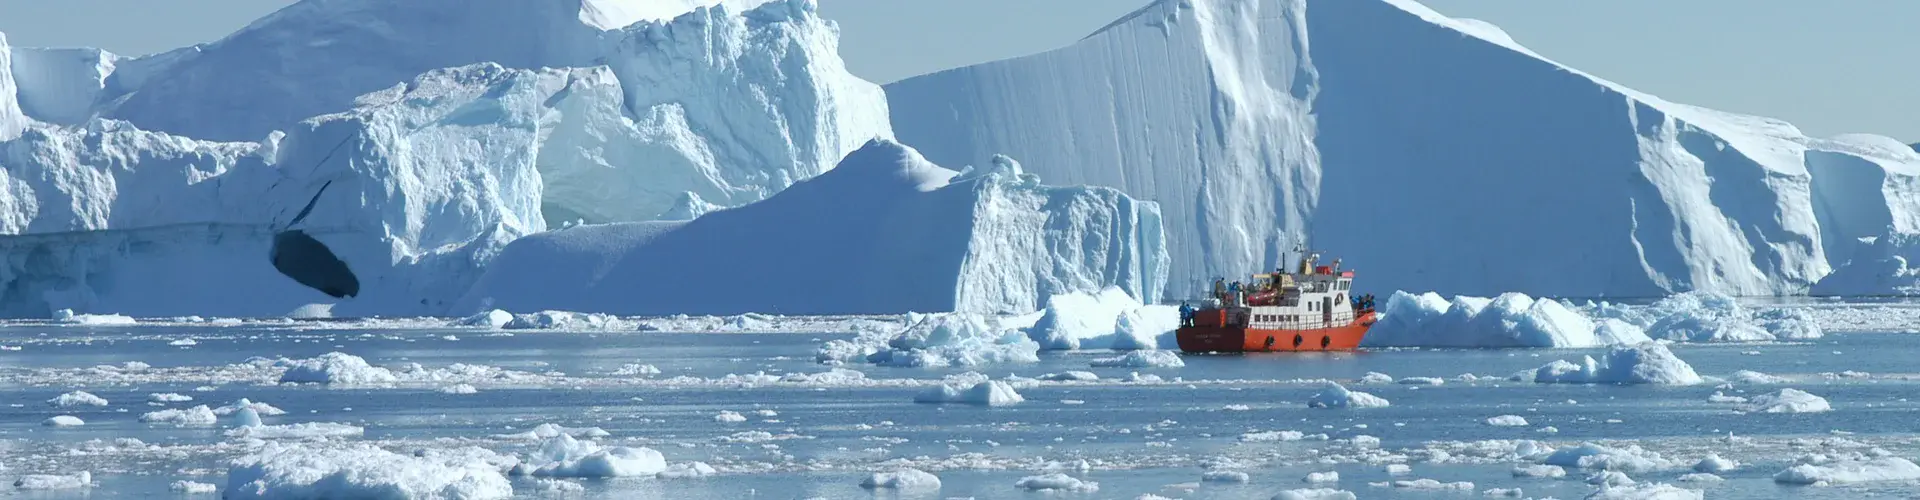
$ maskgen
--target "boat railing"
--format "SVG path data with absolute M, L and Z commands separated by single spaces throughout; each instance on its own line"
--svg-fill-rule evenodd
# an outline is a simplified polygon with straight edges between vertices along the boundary
M 1255 328 L 1285 330 L 1311 330 L 1338 327 L 1349 325 L 1365 314 L 1372 312 L 1372 310 L 1364 309 L 1359 311 L 1338 313 L 1328 316 L 1314 317 L 1302 320 L 1276 321 L 1253 321 L 1249 319 L 1248 326 Z

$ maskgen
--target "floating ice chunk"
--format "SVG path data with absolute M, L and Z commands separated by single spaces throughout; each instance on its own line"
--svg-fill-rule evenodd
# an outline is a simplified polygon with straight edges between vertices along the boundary
M 438 391 L 447 394 L 463 395 L 470 394 L 475 394 L 479 391 L 473 385 L 461 383 L 463 384 L 456 384 L 449 386 L 443 387 Z
M 238 412 L 243 409 L 253 409 L 258 415 L 271 416 L 285 415 L 285 411 L 266 403 L 260 402 L 253 402 L 246 398 L 242 398 L 229 405 L 213 409 L 214 414 L 222 416 Z
M 311 359 L 287 361 L 288 368 L 278 380 L 283 383 L 362 384 L 389 383 L 398 380 L 393 372 L 385 368 L 371 366 L 363 358 L 339 352 L 331 352 Z
M 1053 295 L 1048 300 L 1040 318 L 1026 330 L 1027 335 L 1044 349 L 1053 350 L 1097 349 L 1152 349 L 1167 344 L 1167 339 L 1178 326 L 1178 314 L 1176 308 L 1144 305 L 1120 287 L 1110 286 L 1095 293 L 1076 292 Z
M 1357 500 L 1356 495 L 1348 491 L 1329 488 L 1312 488 L 1310 489 L 1295 489 L 1285 490 L 1272 497 L 1272 500 Z
M 1832 409 L 1828 401 L 1824 398 L 1791 388 L 1784 388 L 1775 393 L 1759 395 L 1749 398 L 1747 404 L 1742 407 L 1741 411 L 1749 413 L 1810 413 L 1831 411 Z
M 1099 380 L 1098 375 L 1091 372 L 1083 371 L 1069 371 L 1061 373 L 1050 373 L 1042 375 L 1037 380 L 1056 381 L 1095 381 Z
M 1305 437 L 1303 433 L 1297 431 L 1285 430 L 1278 431 L 1270 431 L 1249 433 L 1241 435 L 1240 440 L 1244 442 L 1280 442 L 1301 440 Z
M 1530 465 L 1522 465 L 1514 467 L 1511 472 L 1513 477 L 1548 478 L 1560 478 L 1566 476 L 1566 470 L 1560 466 L 1540 464 L 1532 464 Z
M 1740 464 L 1736 461 L 1729 459 L 1722 458 L 1716 454 L 1709 454 L 1694 465 L 1691 469 L 1697 472 L 1708 473 L 1720 473 L 1733 470 L 1739 467 Z
M 1203 472 L 1201 479 L 1204 482 L 1227 483 L 1245 483 L 1250 481 L 1250 477 L 1246 472 L 1234 471 L 1215 470 Z
M 999 319 L 968 313 L 944 313 L 924 316 L 887 342 L 887 349 L 877 349 L 865 358 L 870 362 L 886 366 L 923 367 L 974 366 L 992 363 L 1036 363 L 1041 346 L 1017 330 L 1003 326 Z
M 1537 300 L 1524 294 L 1508 293 L 1491 299 L 1461 296 L 1449 301 L 1431 292 L 1419 295 L 1396 291 L 1381 310 L 1384 317 L 1370 329 L 1363 345 L 1371 347 L 1590 347 L 1647 340 L 1641 330 L 1625 323 L 1602 325 L 1554 300 Z
M 1444 379 L 1433 377 L 1407 377 L 1397 380 L 1397 383 L 1405 385 L 1429 385 L 1436 386 L 1445 384 Z
M 1384 469 L 1390 475 L 1406 475 L 1411 473 L 1411 467 L 1405 464 L 1390 464 Z
M 1177 353 L 1165 350 L 1136 350 L 1119 357 L 1094 359 L 1090 364 L 1094 367 L 1143 367 L 1174 368 L 1185 367 L 1184 362 Z
M 713 417 L 713 420 L 717 422 L 732 423 L 744 422 L 747 420 L 745 416 L 733 411 L 722 411 Z
M 190 396 L 174 393 L 150 393 L 147 401 L 160 403 L 181 402 L 188 402 L 194 399 Z
M 86 425 L 84 421 L 77 417 L 69 415 L 59 415 L 47 419 L 42 422 L 42 426 L 57 427 L 73 427 Z
M 217 489 L 216 485 L 208 483 L 202 483 L 184 480 L 178 480 L 170 483 L 169 490 L 177 493 L 188 494 L 206 494 L 215 493 Z
M 230 430 L 225 433 L 228 437 L 259 439 L 303 439 L 337 437 L 356 437 L 364 434 L 364 428 L 346 424 L 322 422 L 282 425 L 243 425 Z
M 203 426 L 216 424 L 217 418 L 215 413 L 208 407 L 203 404 L 186 409 L 169 409 L 146 413 L 139 417 L 140 422 L 153 423 L 168 423 L 181 426 Z
M 1759 372 L 1747 370 L 1740 370 L 1732 374 L 1729 379 L 1733 381 L 1747 384 L 1760 385 L 1776 384 L 1783 383 L 1784 379 L 1771 375 Z
M 1470 482 L 1461 481 L 1457 482 L 1443 482 L 1431 479 L 1422 478 L 1422 479 L 1392 481 L 1391 485 L 1395 488 L 1418 490 L 1442 490 L 1471 491 L 1475 489 L 1475 485 Z
M 1615 470 L 1634 473 L 1670 468 L 1674 463 L 1655 452 L 1648 451 L 1636 445 L 1632 445 L 1622 448 L 1607 447 L 1593 443 L 1583 443 L 1582 445 L 1555 450 L 1541 461 L 1545 464 L 1577 468 Z
M 1677 477 L 1675 481 L 1684 482 L 1720 482 L 1726 480 L 1720 476 L 1710 473 L 1688 473 Z
M 1483 496 L 1488 497 L 1511 497 L 1515 498 L 1523 496 L 1523 490 L 1519 488 L 1491 488 L 1483 492 Z
M 1583 365 L 1561 360 L 1555 361 L 1534 371 L 1533 380 L 1538 383 L 1627 384 L 1689 385 L 1703 383 L 1703 379 L 1686 363 L 1673 354 L 1665 345 L 1653 342 L 1646 342 L 1635 345 L 1614 347 L 1606 356 L 1604 362 L 1596 362 L 1591 356 L 1585 357 Z
M 1386 407 L 1390 404 L 1387 400 L 1367 393 L 1351 391 L 1336 383 L 1328 382 L 1324 390 L 1308 399 L 1308 406 L 1312 408 L 1365 408 Z
M 1661 317 L 1645 328 L 1651 338 L 1693 342 L 1743 342 L 1775 340 L 1775 336 L 1753 320 L 1750 312 L 1730 296 L 1713 292 L 1693 291 L 1667 297 L 1648 307 Z
M 561 434 L 546 440 L 536 454 L 522 463 L 522 467 L 532 464 L 531 475 L 542 477 L 618 477 L 656 475 L 668 469 L 663 454 L 650 448 L 642 447 L 635 448 L 621 447 L 603 448 L 593 442 L 579 441 L 566 434 Z
M 62 408 L 84 406 L 106 406 L 110 403 L 104 399 L 87 392 L 81 391 L 72 391 L 58 396 L 46 401 L 49 405 Z
M 12 485 L 16 488 L 22 490 L 54 490 L 88 488 L 92 486 L 91 475 L 89 471 L 80 471 L 74 474 L 66 475 L 32 474 L 20 476 Z
M 1501 415 L 1489 418 L 1484 423 L 1491 426 L 1526 426 L 1530 424 L 1524 417 L 1516 415 Z
M 1880 457 L 1871 459 L 1842 461 L 1820 465 L 1808 464 L 1794 465 L 1774 475 L 1775 482 L 1784 484 L 1827 485 L 1889 481 L 1911 481 L 1920 480 L 1920 466 L 1906 459 L 1897 457 Z
M 656 477 L 663 479 L 671 479 L 694 478 L 710 476 L 718 472 L 715 468 L 703 462 L 695 461 L 689 462 L 672 464 L 667 469 L 656 474 Z
M 1359 379 L 1360 383 L 1377 384 L 1384 384 L 1393 383 L 1395 379 L 1391 376 L 1387 374 L 1376 372 L 1368 372 Z
M 1340 481 L 1340 476 L 1337 471 L 1328 471 L 1324 472 L 1316 472 L 1310 473 L 1303 478 L 1303 482 L 1314 483 L 1327 483 Z
M 1816 339 L 1824 337 L 1824 331 L 1809 313 L 1801 308 L 1775 308 L 1761 311 L 1753 316 L 1764 329 L 1779 339 L 1794 340 L 1805 340 Z
M 135 319 L 127 316 L 115 314 L 77 314 L 70 309 L 62 309 L 54 312 L 52 320 L 61 323 L 95 326 L 118 326 L 133 325 L 137 323 Z
M 1058 491 L 1082 493 L 1090 493 L 1098 491 L 1098 483 L 1079 479 L 1060 473 L 1052 473 L 1048 474 L 1024 477 L 1015 483 L 1015 487 L 1031 491 Z
M 1689 489 L 1681 488 L 1661 483 L 1642 483 L 1633 485 L 1603 487 L 1598 491 L 1586 497 L 1587 500 L 1701 500 L 1705 497 L 1702 490 Z
M 257 452 L 234 461 L 228 471 L 225 491 L 228 499 L 331 498 L 385 498 L 502 499 L 512 496 L 511 486 L 494 466 L 471 456 L 433 458 L 396 454 L 365 444 L 356 444 L 338 448 L 311 448 L 305 445 L 269 442 Z
M 1590 475 L 1585 479 L 1588 484 L 1607 486 L 1622 486 L 1636 484 L 1636 481 L 1624 473 L 1618 471 L 1606 470 L 1601 470 Z
M 861 482 L 861 487 L 869 489 L 922 490 L 938 490 L 941 486 L 941 481 L 936 475 L 912 468 L 903 468 L 889 472 L 874 473 Z
M 254 427 L 264 425 L 258 412 L 252 408 L 243 408 L 235 413 L 234 426 L 239 427 Z
M 636 376 L 657 375 L 663 373 L 660 369 L 653 365 L 649 364 L 625 364 L 613 374 L 623 376 Z
M 190 338 L 171 340 L 167 345 L 174 346 L 194 346 L 198 344 L 197 340 Z M 194 483 L 198 485 L 202 483 Z
M 1707 397 L 1707 401 L 1713 403 L 1747 403 L 1747 398 L 1743 397 L 1726 395 L 1720 391 L 1716 391 L 1715 393 Z
M 456 324 L 463 326 L 481 327 L 491 329 L 502 329 L 515 320 L 514 315 L 505 311 L 496 309 L 491 310 L 461 319 Z
M 1011 405 L 1023 402 L 1024 398 L 1014 390 L 1012 386 L 1002 381 L 982 381 L 967 388 L 957 385 L 947 384 L 931 387 L 915 396 L 915 403 L 960 403 L 993 406 Z

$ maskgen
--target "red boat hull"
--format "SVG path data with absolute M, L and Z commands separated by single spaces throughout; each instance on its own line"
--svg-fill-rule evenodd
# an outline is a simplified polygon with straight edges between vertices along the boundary
M 1366 311 L 1346 325 L 1314 329 L 1265 329 L 1199 324 L 1179 328 L 1175 333 L 1180 350 L 1186 352 L 1259 352 L 1322 351 L 1342 351 L 1356 349 L 1378 317 L 1376 312 Z

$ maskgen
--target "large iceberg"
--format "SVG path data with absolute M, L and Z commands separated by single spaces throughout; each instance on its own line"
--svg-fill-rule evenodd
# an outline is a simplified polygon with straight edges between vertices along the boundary
M 1813 285 L 1810 294 L 1820 296 L 1920 296 L 1920 233 L 1896 233 L 1858 240 L 1850 259 Z
M 546 230 L 549 221 L 646 221 L 670 215 L 687 198 L 722 207 L 750 203 L 825 171 L 869 139 L 891 136 L 879 87 L 847 74 L 837 55 L 837 27 L 817 16 L 812 1 L 716 1 L 682 0 L 691 11 L 660 21 L 671 5 L 623 0 L 508 2 L 486 9 L 450 1 L 305 0 L 267 17 L 219 42 L 141 58 L 123 58 L 91 49 L 11 49 L 0 36 L 0 223 L 0 245 L 8 248 L 0 278 L 0 315 L 39 317 L 57 309 L 153 314 L 279 315 L 309 303 L 338 301 L 335 314 L 439 314 L 464 293 L 491 257 L 514 238 Z M 289 279 L 322 267 L 352 276 Z M 287 234 L 300 234 L 301 251 L 286 251 Z
M 1022 159 L 1048 180 L 1115 187 L 1163 205 L 1168 226 L 1171 295 L 1194 296 L 1211 278 L 1273 268 L 1302 243 L 1332 252 L 1360 271 L 1367 287 L 1485 295 L 1514 291 L 1551 296 L 1650 296 L 1700 288 L 1739 295 L 1799 293 L 1828 272 L 1837 246 L 1887 230 L 1914 231 L 1920 224 L 1920 153 L 1881 136 L 1809 138 L 1787 123 L 1672 103 L 1560 65 L 1528 50 L 1487 23 L 1448 18 L 1410 0 L 1161 0 L 1063 49 L 906 79 L 886 86 L 895 133 L 937 163 L 963 164 L 1001 153 Z
M 998 158 L 992 167 L 956 172 L 925 161 L 914 149 L 890 140 L 873 140 L 830 171 L 755 204 L 710 213 L 689 222 L 657 222 L 579 226 L 526 237 L 509 244 L 455 311 L 567 309 L 622 314 L 735 314 L 754 311 L 787 314 L 895 313 L 905 311 L 955 311 L 985 313 L 1023 313 L 1037 310 L 1055 295 L 1109 287 L 1153 303 L 1164 286 L 1166 257 L 1157 203 L 1134 200 L 1110 188 L 1045 187 L 1010 159 Z

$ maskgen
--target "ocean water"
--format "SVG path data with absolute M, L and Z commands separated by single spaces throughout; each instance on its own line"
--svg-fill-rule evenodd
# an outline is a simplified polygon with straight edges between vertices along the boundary
M 1816 487 L 1778 484 L 1773 476 L 1803 457 L 1868 454 L 1920 458 L 1920 376 L 1913 373 L 1920 336 L 1897 333 L 1835 333 L 1814 341 L 1741 344 L 1674 344 L 1671 349 L 1703 376 L 1720 379 L 1745 369 L 1781 377 L 1780 384 L 1709 383 L 1690 386 L 1553 385 L 1511 381 L 1506 377 L 1560 359 L 1603 354 L 1605 349 L 1411 349 L 1300 355 L 1186 355 L 1180 368 L 1092 368 L 1090 362 L 1113 351 L 1043 353 L 1040 363 L 930 369 L 820 364 L 814 349 L 851 333 L 683 333 L 648 331 L 493 331 L 418 321 L 69 326 L 23 321 L 0 326 L 0 478 L 90 471 L 94 484 L 82 489 L 7 492 L 23 498 L 172 496 L 168 484 L 183 479 L 225 486 L 228 463 L 260 448 L 262 441 L 228 435 L 232 416 L 199 427 L 140 421 L 146 412 L 251 399 L 286 411 L 263 419 L 267 425 L 324 422 L 363 427 L 361 436 L 272 439 L 314 448 L 364 442 L 401 453 L 479 447 L 505 455 L 529 454 L 541 441 L 521 435 L 541 424 L 605 430 L 600 444 L 656 448 L 671 463 L 702 461 L 720 472 L 703 478 L 566 479 L 584 488 L 573 497 L 692 499 L 787 498 L 1041 498 L 1015 486 L 1022 478 L 1056 471 L 1099 484 L 1096 491 L 1052 493 L 1046 498 L 1265 498 L 1293 488 L 1334 487 L 1368 498 L 1467 498 L 1493 488 L 1520 489 L 1525 497 L 1581 498 L 1598 490 L 1577 466 L 1555 479 L 1514 477 L 1514 466 L 1534 463 L 1514 451 L 1523 439 L 1554 448 L 1593 442 L 1632 451 L 1645 464 L 1625 471 L 1632 479 L 1704 490 L 1707 498 L 1909 498 L 1920 485 L 1899 480 Z M 297 360 L 331 352 L 348 353 L 399 373 L 398 382 L 373 384 L 279 384 L 283 358 Z M 1008 406 L 915 403 L 915 395 L 947 377 L 970 371 L 1013 383 L 1026 401 Z M 1832 412 L 1747 415 L 1709 395 L 1748 397 L 1790 387 L 1825 397 Z M 859 485 L 870 473 L 913 466 L 941 477 L 938 491 L 874 492 Z M 1305 401 L 1324 389 L 1327 379 L 1386 399 L 1387 408 L 1310 409 Z M 1710 452 L 1742 463 L 1718 482 L 1677 482 Z M 110 401 L 106 406 L 55 407 L 46 401 L 78 389 Z M 1391 481 L 1472 482 L 1472 491 L 1431 491 L 1392 486 Z M 1441 386 L 1361 382 L 1367 373 L 1445 379 Z M 1073 370 L 1096 373 L 1098 381 L 1055 382 L 1026 379 Z M 531 478 L 513 478 L 516 496 L 552 496 Z M 1202 481 L 1208 469 L 1245 472 L 1246 483 Z M 1273 442 L 1247 438 L 1268 431 L 1298 431 L 1304 439 Z M 81 427 L 42 426 L 54 414 L 85 419 Z M 1489 426 L 1488 417 L 1521 415 L 1526 426 Z M 188 394 L 190 402 L 148 403 L 152 393 Z M 1338 471 L 1335 483 L 1305 484 L 1307 473 Z M 810 377 L 836 369 L 860 371 L 865 377 Z M 1387 464 L 1406 464 L 1411 473 L 1391 476 Z M 470 395 L 445 392 L 459 383 L 475 387 Z M 738 413 L 744 421 L 719 421 L 722 412 Z

